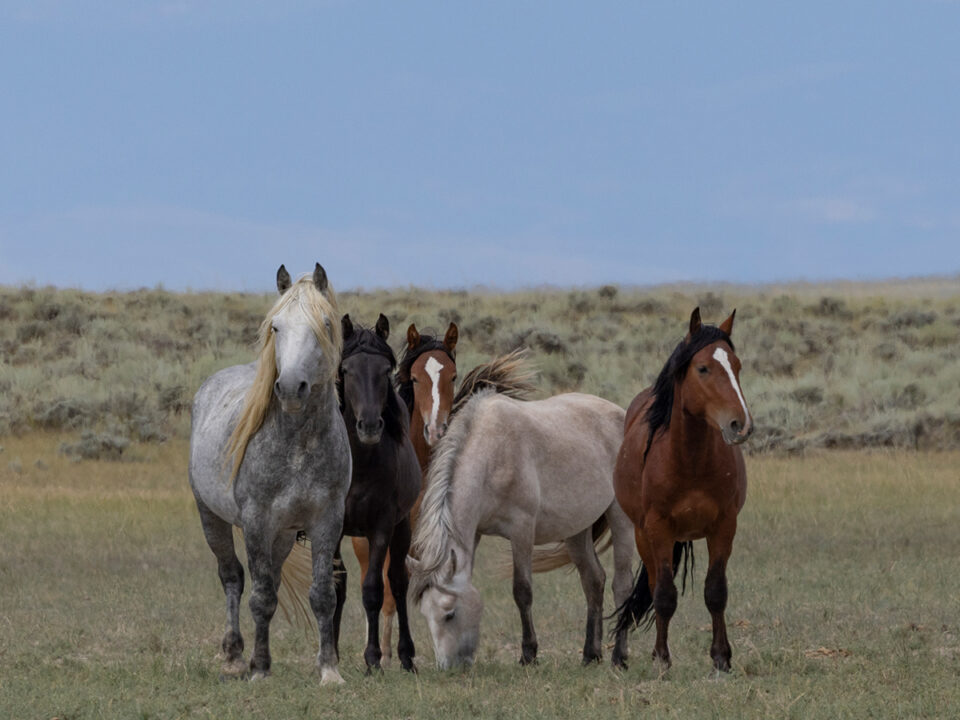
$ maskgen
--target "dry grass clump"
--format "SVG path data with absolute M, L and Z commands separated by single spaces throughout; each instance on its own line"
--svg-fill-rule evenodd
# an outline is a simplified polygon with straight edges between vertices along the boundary
M 451 320 L 460 326 L 458 362 L 464 371 L 495 354 L 526 346 L 539 368 L 542 396 L 573 390 L 597 394 L 625 406 L 640 389 L 651 383 L 684 331 L 691 309 L 698 304 L 707 322 L 720 322 L 735 306 L 738 311 L 734 337 L 743 364 L 742 383 L 758 425 L 749 447 L 755 452 L 872 446 L 915 448 L 960 448 L 960 286 L 954 278 L 878 283 L 799 284 L 783 286 L 662 286 L 653 288 L 541 289 L 499 293 L 482 289 L 467 291 L 427 291 L 416 288 L 340 293 L 343 310 L 368 323 L 383 311 L 394 325 L 394 344 L 400 348 L 407 323 L 442 333 Z M 188 433 L 191 396 L 205 377 L 227 365 L 251 361 L 256 329 L 273 296 L 227 293 L 178 294 L 159 290 L 99 293 L 29 287 L 0 289 L 0 436 L 35 429 L 72 432 L 88 430 L 129 440 L 155 442 Z

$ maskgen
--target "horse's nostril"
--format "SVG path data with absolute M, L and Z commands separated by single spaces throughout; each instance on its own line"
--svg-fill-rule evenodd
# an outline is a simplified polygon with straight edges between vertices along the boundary
M 304 399 L 309 392 L 309 384 L 305 381 L 301 381 L 298 386 L 297 394 L 300 399 Z
M 280 394 L 280 384 L 277 380 L 274 384 L 274 389 L 275 393 Z
M 382 431 L 384 427 L 384 421 L 382 417 L 379 417 L 377 421 L 377 431 Z
M 739 422 L 740 421 L 734 420 L 730 422 L 730 426 L 731 430 L 735 433 L 739 433 L 741 429 L 741 426 Z

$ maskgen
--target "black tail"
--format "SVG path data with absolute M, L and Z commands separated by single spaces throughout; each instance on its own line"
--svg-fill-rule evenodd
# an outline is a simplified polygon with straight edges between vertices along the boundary
M 649 585 L 649 576 L 647 568 L 642 563 L 631 594 L 622 605 L 618 607 L 610 617 L 616 617 L 616 622 L 610 633 L 614 636 L 625 630 L 631 630 L 635 628 L 648 629 L 654 623 L 653 598 Z M 675 542 L 673 553 L 673 570 L 675 578 L 682 560 L 683 568 L 681 594 L 685 593 L 689 561 L 689 570 L 692 585 L 695 561 L 693 547 L 693 542 Z

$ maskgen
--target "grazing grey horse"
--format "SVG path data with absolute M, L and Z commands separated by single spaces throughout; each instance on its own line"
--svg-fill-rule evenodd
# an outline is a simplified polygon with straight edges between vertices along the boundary
M 433 455 L 411 554 L 412 590 L 431 631 L 438 665 L 442 668 L 472 663 L 476 653 L 483 602 L 471 581 L 476 547 L 482 535 L 497 535 L 510 540 L 513 558 L 513 596 L 520 612 L 522 628 L 522 665 L 535 661 L 538 646 L 532 620 L 532 572 L 574 562 L 587 600 L 587 620 L 583 664 L 601 659 L 603 597 L 605 574 L 594 549 L 605 529 L 609 527 L 614 551 L 614 596 L 618 606 L 626 600 L 632 586 L 633 526 L 613 497 L 612 473 L 623 432 L 624 410 L 596 396 L 570 393 L 539 401 L 522 401 L 483 390 L 459 410 Z M 616 664 L 626 653 L 626 631 L 618 633 L 613 657 Z M 562 542 L 558 551 L 537 555 L 534 544 Z
M 249 666 L 253 678 L 265 676 L 270 671 L 269 625 L 276 609 L 282 567 L 302 529 L 311 543 L 313 580 L 308 598 L 319 627 L 318 663 L 322 684 L 344 682 L 338 672 L 333 623 L 336 606 L 333 559 L 341 536 L 345 498 L 350 484 L 351 458 L 348 438 L 339 409 L 335 384 L 342 343 L 336 298 L 319 263 L 313 273 L 293 282 L 282 264 L 276 276 L 280 296 L 260 327 L 259 356 L 255 363 L 223 369 L 207 379 L 196 394 L 193 406 L 189 475 L 205 537 L 218 562 L 218 570 L 226 598 L 227 627 L 223 642 L 222 677 L 246 675 L 239 621 L 239 604 L 244 584 L 243 568 L 235 553 L 232 526 L 242 528 L 253 588 L 249 603 L 255 624 L 255 642 Z

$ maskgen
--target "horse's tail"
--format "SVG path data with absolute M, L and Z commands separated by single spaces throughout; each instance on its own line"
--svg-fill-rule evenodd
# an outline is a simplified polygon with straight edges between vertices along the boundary
M 559 542 L 549 548 L 534 549 L 532 557 L 532 571 L 536 573 L 547 572 L 571 564 L 572 560 L 563 542 Z M 598 555 L 604 552 L 612 545 L 612 539 L 608 522 L 606 515 L 602 515 L 594 523 L 592 527 L 592 539 Z M 497 576 L 503 578 L 511 577 L 513 570 L 512 559 L 507 557 L 498 562 L 495 568 Z
M 529 362 L 527 350 L 522 347 L 473 368 L 464 378 L 454 397 L 450 415 L 452 416 L 459 410 L 476 394 L 482 390 L 492 389 L 497 393 L 521 400 L 527 400 L 533 395 L 536 389 L 532 382 L 536 375 Z
M 313 580 L 312 554 L 309 542 L 297 540 L 293 546 L 290 553 L 282 566 L 280 587 L 277 594 L 278 608 L 286 621 L 291 625 L 311 634 L 315 628 L 315 618 L 309 603 L 309 591 Z M 238 527 L 233 526 L 235 546 L 245 547 L 242 530 Z
M 612 637 L 621 632 L 639 627 L 643 630 L 649 629 L 655 618 L 652 592 L 650 588 L 648 568 L 641 563 L 640 569 L 631 594 L 614 612 L 610 617 L 616 617 L 616 621 L 610 632 Z M 681 594 L 685 593 L 687 579 L 688 565 L 692 584 L 693 580 L 694 559 L 693 542 L 675 542 L 673 553 L 674 576 L 676 576 L 682 560 L 683 566 L 682 585 Z

